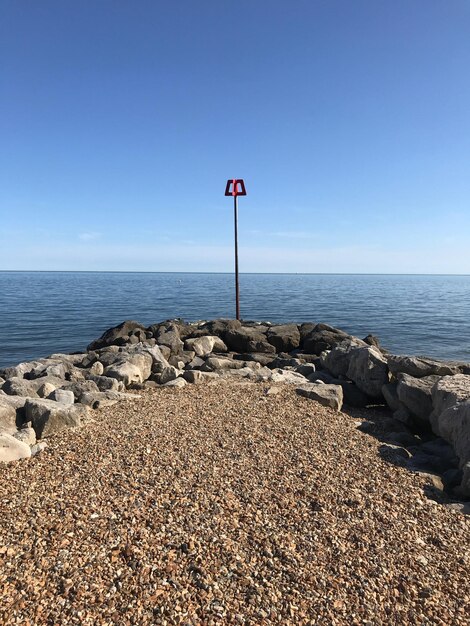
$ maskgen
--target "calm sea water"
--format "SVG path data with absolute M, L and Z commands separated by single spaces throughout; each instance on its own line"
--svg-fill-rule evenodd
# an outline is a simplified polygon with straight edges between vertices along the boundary
M 57 352 L 79 351 L 108 328 L 126 319 L 135 319 L 147 325 L 168 318 L 181 317 L 188 320 L 234 317 L 233 275 L 227 274 L 155 273 L 18 272 L 0 272 L 0 367 Z M 269 320 L 274 322 L 297 321 L 313 321 L 329 323 L 361 337 L 369 333 L 377 334 L 384 346 L 396 353 L 421 354 L 443 358 L 470 361 L 470 276 L 377 275 L 247 274 L 240 277 L 241 295 L 241 312 L 244 319 Z

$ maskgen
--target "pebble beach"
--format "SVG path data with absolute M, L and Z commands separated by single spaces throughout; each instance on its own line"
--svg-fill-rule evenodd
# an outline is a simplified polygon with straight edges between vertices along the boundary
M 175 389 L 143 389 L 139 397 L 96 411 L 86 427 L 59 432 L 48 440 L 47 448 L 33 459 L 0 466 L 0 498 L 2 505 L 0 536 L 0 623 L 28 625 L 202 625 L 229 624 L 356 625 L 407 624 L 465 625 L 470 623 L 470 517 L 431 499 L 432 481 L 380 456 L 381 412 L 370 421 L 370 408 L 351 414 L 333 410 L 296 394 L 293 386 L 227 380 Z M 369 421 L 367 432 L 359 427 Z

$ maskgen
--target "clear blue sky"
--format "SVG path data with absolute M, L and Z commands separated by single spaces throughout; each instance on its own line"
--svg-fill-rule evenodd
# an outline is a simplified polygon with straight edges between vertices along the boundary
M 72 2 L 41 0 L 1 0 L 0 17 L 0 269 L 232 271 L 233 220 L 231 199 L 222 196 L 227 177 L 244 177 L 249 195 L 240 200 L 240 271 L 470 273 L 470 3 L 466 0 L 177 0 L 83 0 Z

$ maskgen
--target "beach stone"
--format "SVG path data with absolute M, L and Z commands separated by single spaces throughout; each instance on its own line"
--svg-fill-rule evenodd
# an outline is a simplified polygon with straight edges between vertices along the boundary
M 348 371 L 350 360 L 351 352 L 358 347 L 364 347 L 367 345 L 361 340 L 353 337 L 344 340 L 320 358 L 322 367 L 329 371 L 334 377 L 342 376 L 346 376 Z
M 382 398 L 382 386 L 389 381 L 389 374 L 387 361 L 377 348 L 372 347 L 357 348 L 351 351 L 349 365 L 347 375 L 358 387 L 362 391 L 367 395 L 373 398 Z
M 387 383 L 382 386 L 382 394 L 387 404 L 392 411 L 396 411 L 403 406 L 398 396 L 397 387 L 398 386 L 397 382 L 390 382 L 392 383 Z
M 265 353 L 235 353 L 233 356 L 234 360 L 241 360 L 247 362 L 249 361 L 256 362 L 263 366 L 269 365 L 277 358 L 274 353 L 267 354 Z
M 39 385 L 32 381 L 26 380 L 23 378 L 13 377 L 6 380 L 2 387 L 2 391 L 3 391 L 8 395 L 13 395 L 27 397 L 33 397 L 38 396 L 37 391 Z
M 198 370 L 186 370 L 183 374 L 183 378 L 189 383 L 194 384 L 198 384 L 204 382 L 205 378 L 204 377 L 204 373 Z
M 390 372 L 396 377 L 400 373 L 419 378 L 435 375 L 444 376 L 458 374 L 459 370 L 458 367 L 447 363 L 432 359 L 421 357 L 398 355 L 388 355 L 387 360 Z
M 89 368 L 88 370 L 90 375 L 98 377 L 102 376 L 104 371 L 104 365 L 99 361 L 95 361 Z
M 164 384 L 165 387 L 170 387 L 181 388 L 185 386 L 186 386 L 187 382 L 184 378 L 180 377 L 177 378 L 172 380 L 165 383 Z
M 239 320 L 231 319 L 218 319 L 206 322 L 200 329 L 208 335 L 214 335 L 218 336 L 225 341 L 225 334 L 229 331 L 239 329 L 242 325 Z
M 276 325 L 269 328 L 266 335 L 268 342 L 274 346 L 277 352 L 289 352 L 298 348 L 300 344 L 300 332 L 298 326 L 295 324 L 284 324 L 282 325 Z
M 73 391 L 64 389 L 55 389 L 47 398 L 56 402 L 66 405 L 73 405 L 75 401 L 75 397 Z
M 95 383 L 99 391 L 120 391 L 119 385 L 119 381 L 117 379 L 106 376 L 98 375 L 88 375 L 88 380 L 89 380 Z
M 13 435 L 6 433 L 0 433 L 0 463 L 9 463 L 17 460 L 31 458 L 31 451 L 30 446 L 26 443 L 17 439 Z
M 70 372 L 73 366 L 62 362 L 57 362 L 46 360 L 46 361 L 32 370 L 27 375 L 28 379 L 32 380 L 44 377 L 52 377 L 64 380 L 66 379 L 66 375 Z
M 333 348 L 344 340 L 350 337 L 347 333 L 326 324 L 316 324 L 309 334 L 305 334 L 304 338 L 300 345 L 304 351 L 312 354 L 319 355 L 325 350 L 329 350 Z
M 13 433 L 13 436 L 18 440 L 30 446 L 34 445 L 36 442 L 36 434 L 34 430 L 31 426 L 25 426 Z
M 301 374 L 292 370 L 287 370 L 279 368 L 271 370 L 270 380 L 275 383 L 299 384 L 303 384 L 307 383 L 307 379 Z
M 138 322 L 131 320 L 126 320 L 120 324 L 105 331 L 100 338 L 90 343 L 87 347 L 87 351 L 92 351 L 115 344 L 120 339 L 128 338 L 131 332 L 137 330 L 137 329 L 145 331 L 145 327 Z
M 340 385 L 336 385 L 308 383 L 296 388 L 296 392 L 300 395 L 316 401 L 325 406 L 327 406 L 335 410 L 340 411 L 343 404 L 343 391 Z
M 213 352 L 227 352 L 228 350 L 227 346 L 219 337 L 214 335 L 215 336 L 207 336 L 189 339 L 186 339 L 185 344 L 185 349 L 188 350 L 194 351 L 197 356 L 201 357 L 209 355 Z
M 31 456 L 33 457 L 35 456 L 44 450 L 47 446 L 47 442 L 45 441 L 41 441 L 39 442 L 38 442 L 32 446 L 31 447 Z
M 55 391 L 56 387 L 56 386 L 49 382 L 46 382 L 41 384 L 37 390 L 37 395 L 42 398 L 46 398 Z
M 230 349 L 240 353 L 248 352 L 249 353 L 269 353 L 274 354 L 276 351 L 275 347 L 267 341 L 267 337 L 262 331 L 260 326 L 242 326 L 236 329 L 230 330 L 225 333 L 225 342 Z
M 73 392 L 76 402 L 81 402 L 81 396 L 85 393 L 95 393 L 99 392 L 99 389 L 95 382 L 91 380 L 85 380 L 85 381 L 69 383 L 63 387 Z
M 170 323 L 160 328 L 154 336 L 158 345 L 164 345 L 170 348 L 171 354 L 175 355 L 179 355 L 183 352 L 184 344 L 180 337 L 179 330 L 177 325 L 173 323 Z
M 295 366 L 294 371 L 301 374 L 307 378 L 311 375 L 315 373 L 316 369 L 315 365 L 311 363 L 302 363 L 301 365 Z
M 125 352 L 118 360 L 107 367 L 103 373 L 108 377 L 113 378 L 123 382 L 126 387 L 134 383 L 142 383 L 150 377 L 154 360 L 149 352 L 142 351 L 138 352 Z M 148 350 L 153 350 L 156 348 L 152 348 Z
M 106 406 L 111 406 L 115 404 L 121 400 L 124 394 L 122 394 L 116 391 L 111 391 L 107 391 L 99 392 L 87 392 L 83 393 L 80 400 L 80 404 L 87 406 L 95 410 L 102 408 Z
M 208 357 L 205 361 L 201 368 L 203 372 L 204 371 L 213 371 L 233 369 L 240 369 L 246 366 L 244 361 L 237 360 L 226 358 L 212 357 Z M 259 367 L 258 363 L 255 364 Z
M 89 408 L 78 404 L 70 406 L 58 403 L 52 400 L 36 399 L 28 399 L 25 404 L 25 414 L 27 421 L 31 421 L 38 439 L 49 436 L 64 429 L 82 426 L 86 422 L 90 415 Z
M 432 401 L 432 389 L 435 383 L 439 380 L 439 376 L 433 375 L 420 378 L 415 378 L 407 374 L 400 373 L 398 376 L 397 392 L 398 398 L 408 409 L 413 416 L 418 418 L 423 421 L 428 421 L 433 408 Z
M 0 375 L 6 380 L 13 378 L 23 378 L 25 374 L 29 373 L 31 371 L 41 363 L 38 361 L 31 361 L 29 362 L 22 362 L 15 366 L 0 369 Z
M 12 405 L 10 403 L 4 402 L 2 397 L 0 395 L 0 432 L 5 432 L 11 434 L 16 432 L 16 423 L 17 417 L 16 408 Z
M 168 383 L 176 379 L 180 376 L 181 371 L 174 367 L 169 365 L 169 366 L 164 368 L 162 372 L 158 375 L 160 376 L 159 383 L 164 384 Z

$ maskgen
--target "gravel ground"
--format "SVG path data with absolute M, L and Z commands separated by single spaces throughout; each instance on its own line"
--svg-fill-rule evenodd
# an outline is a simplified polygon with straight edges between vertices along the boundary
M 253 624 L 389 625 L 470 624 L 470 518 L 424 497 L 426 479 L 379 458 L 380 441 L 357 429 L 357 419 L 330 410 L 295 394 L 293 388 L 279 386 L 279 393 L 266 395 L 268 385 L 225 382 L 212 385 L 144 391 L 142 399 L 101 410 L 86 428 L 52 437 L 48 448 L 36 458 L 0 468 L 1 523 L 0 538 L 0 623 L 28 625 Z

